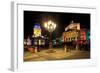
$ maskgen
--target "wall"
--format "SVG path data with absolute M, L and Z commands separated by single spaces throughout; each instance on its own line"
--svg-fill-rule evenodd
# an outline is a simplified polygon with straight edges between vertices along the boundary
M 10 31 L 11 33 L 10 29 L 11 31 L 11 23 L 10 25 L 11 19 L 11 10 L 10 12 L 11 7 L 10 6 L 11 0 L 0 0 L 0 73 L 11 73 L 10 69 L 9 71 L 10 63 L 10 52 L 11 54 L 10 50 L 11 51 L 10 47 L 11 43 L 10 39 L 11 41 L 10 35 L 11 35 Z M 93 35 L 95 35 L 95 39 L 96 45 L 95 43 L 97 50 L 98 48 L 97 55 L 100 55 L 99 50 L 100 52 L 99 39 L 100 35 L 99 31 L 100 31 L 99 27 L 100 27 L 99 23 L 100 23 L 99 21 L 100 17 L 100 6 L 99 2 L 100 4 L 99 0 L 23 0 L 26 1 L 31 1 L 31 2 L 39 4 L 39 3 L 41 4 L 45 4 L 60 5 L 67 5 L 65 6 L 69 5 L 70 7 L 70 5 L 81 6 L 79 5 L 84 6 L 93 6 L 91 7 L 95 6 L 97 9 L 97 23 L 95 27 L 93 27 L 98 29 L 93 31 L 97 32 Z M 65 72 L 63 73 L 81 73 L 79 72 L 84 73 L 99 73 L 100 63 L 99 64 L 100 58 L 99 56 L 98 58 L 98 66 L 96 67 L 88 67 L 84 68 L 86 67 L 78 68 L 72 68 L 57 70 L 58 69 L 54 70 L 50 70 L 40 71 L 35 71 L 36 73 L 41 73 L 39 72 L 47 73 L 56 72 L 61 73 Z M 24 72 L 22 73 L 28 73 L 28 71 Z M 34 72 L 34 71 L 30 71 L 30 72 Z

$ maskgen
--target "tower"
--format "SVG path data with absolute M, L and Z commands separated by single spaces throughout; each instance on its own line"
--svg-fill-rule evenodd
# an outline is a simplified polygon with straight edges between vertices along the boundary
M 38 37 L 41 36 L 41 28 L 40 24 L 35 24 L 34 28 L 33 29 L 33 35 L 34 37 Z

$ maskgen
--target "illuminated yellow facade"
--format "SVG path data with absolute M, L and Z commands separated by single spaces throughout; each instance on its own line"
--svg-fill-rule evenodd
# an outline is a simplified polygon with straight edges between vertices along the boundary
M 34 33 L 35 38 L 36 37 L 41 36 L 41 29 L 34 29 L 33 31 Z
M 35 25 L 33 31 L 33 33 L 34 37 L 38 37 L 41 36 L 41 27 L 39 25 Z
M 65 32 L 63 32 L 63 39 L 65 42 L 69 42 L 77 40 L 78 36 L 79 35 L 77 31 L 73 30 Z

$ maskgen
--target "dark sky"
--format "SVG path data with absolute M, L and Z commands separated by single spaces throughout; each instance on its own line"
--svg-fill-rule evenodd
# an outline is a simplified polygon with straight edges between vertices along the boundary
M 49 35 L 48 31 L 45 29 L 43 25 L 44 23 L 45 22 L 49 20 L 51 20 L 56 23 L 57 26 L 52 35 L 55 37 L 59 37 L 63 34 L 61 33 L 64 32 L 65 27 L 67 27 L 73 19 L 74 22 L 78 22 L 82 25 L 80 25 L 82 29 L 83 28 L 90 29 L 90 14 L 85 14 L 81 13 L 83 14 L 79 13 L 67 13 L 53 12 L 43 12 L 29 11 L 24 11 L 24 36 L 26 39 L 29 35 L 32 36 L 33 32 L 33 28 L 35 24 L 40 24 L 42 29 L 42 34 L 45 35 L 45 34 Z

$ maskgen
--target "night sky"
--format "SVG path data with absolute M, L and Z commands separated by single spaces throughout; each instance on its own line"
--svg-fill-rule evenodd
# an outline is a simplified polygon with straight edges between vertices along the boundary
M 34 35 L 33 34 L 33 28 L 35 24 L 40 24 L 42 29 L 42 35 L 49 35 L 49 32 L 45 29 L 43 25 L 44 23 L 45 22 L 51 20 L 56 23 L 57 26 L 52 35 L 54 36 L 52 37 L 61 37 L 62 33 L 63 31 L 64 33 L 65 27 L 67 27 L 73 19 L 74 22 L 78 22 L 82 25 L 80 25 L 82 29 L 83 28 L 90 29 L 90 14 L 85 14 L 81 13 L 83 14 L 79 13 L 67 13 L 53 12 L 43 12 L 29 11 L 24 11 L 24 38 L 28 38 L 26 37 Z

